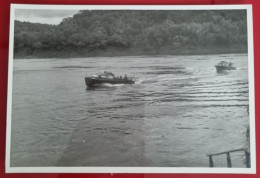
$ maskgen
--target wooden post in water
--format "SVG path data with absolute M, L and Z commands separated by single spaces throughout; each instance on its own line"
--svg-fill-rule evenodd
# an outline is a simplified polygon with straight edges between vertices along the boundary
M 230 169 L 232 166 L 230 154 L 229 152 L 226 153 L 227 157 L 227 165 Z
M 209 161 L 210 167 L 214 167 L 213 159 L 211 155 L 209 155 Z
M 246 162 L 246 167 L 249 168 L 251 167 L 250 158 L 250 153 L 245 150 Z
M 242 148 L 243 149 L 238 149 L 222 152 L 216 153 L 207 155 L 209 158 L 209 165 L 210 167 L 214 167 L 213 160 L 213 156 L 216 156 L 226 154 L 227 163 L 227 167 L 230 168 L 232 167 L 232 165 L 230 153 L 234 152 L 243 151 L 245 153 L 246 159 L 246 163 L 245 163 L 247 168 L 250 168 L 251 167 L 250 158 L 250 151 L 249 153 L 246 149 Z

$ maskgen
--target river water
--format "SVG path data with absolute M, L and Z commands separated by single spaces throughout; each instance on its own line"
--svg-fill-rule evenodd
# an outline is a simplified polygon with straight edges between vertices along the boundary
M 209 162 L 207 154 L 247 147 L 246 130 L 249 124 L 249 119 L 246 107 L 249 103 L 248 96 L 248 70 L 247 66 L 248 58 L 246 54 L 223 54 L 219 55 L 167 56 L 102 57 L 59 59 L 14 59 L 11 147 L 11 166 L 17 167 L 26 166 L 135 166 L 182 167 L 209 167 Z M 136 83 L 132 85 L 115 85 L 105 84 L 93 89 L 86 89 L 84 78 L 86 74 L 90 75 L 105 71 L 110 71 L 118 75 L 133 77 Z M 217 74 L 214 65 L 223 60 L 232 61 L 238 70 Z M 236 167 L 245 167 L 243 153 L 231 153 L 232 165 Z M 220 167 L 226 167 L 226 155 L 214 157 L 214 165 Z

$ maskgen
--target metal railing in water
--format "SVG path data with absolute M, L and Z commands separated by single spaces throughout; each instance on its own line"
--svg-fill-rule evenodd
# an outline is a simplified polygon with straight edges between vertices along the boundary
M 251 167 L 250 162 L 250 152 L 249 152 L 245 149 L 237 149 L 233 150 L 222 152 L 211 154 L 206 155 L 209 157 L 209 165 L 210 167 L 214 167 L 213 158 L 213 156 L 216 156 L 226 154 L 227 163 L 227 167 L 232 168 L 232 163 L 230 153 L 235 152 L 239 152 L 243 151 L 245 154 L 246 161 L 245 162 L 247 168 L 250 168 Z

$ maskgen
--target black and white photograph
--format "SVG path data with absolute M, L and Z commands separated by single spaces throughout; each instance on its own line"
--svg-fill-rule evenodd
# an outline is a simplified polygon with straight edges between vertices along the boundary
M 152 6 L 115 6 L 32 5 L 12 4 L 11 9 L 8 88 L 6 162 L 6 172 L 53 172 L 124 173 L 255 173 L 255 129 L 253 36 L 252 23 L 252 7 L 248 5 Z

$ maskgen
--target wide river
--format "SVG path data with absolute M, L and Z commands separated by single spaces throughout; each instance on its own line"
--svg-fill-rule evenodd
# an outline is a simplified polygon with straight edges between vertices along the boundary
M 225 54 L 221 55 L 167 56 L 102 57 L 59 59 L 14 59 L 11 146 L 11 166 L 19 167 L 28 166 L 130 166 L 175 167 L 209 167 L 209 162 L 207 154 L 247 147 L 246 129 L 250 125 L 246 107 L 249 103 L 248 74 L 248 56 L 244 54 Z M 97 88 L 87 89 L 83 77 L 105 71 L 112 71 L 116 76 L 126 75 L 134 78 L 135 84 L 117 85 L 105 84 Z M 214 65 L 223 60 L 233 62 L 237 69 L 229 72 L 218 74 Z M 244 162 L 245 158 L 243 153 L 231 153 L 233 167 L 245 167 Z M 227 166 L 225 155 L 214 157 L 214 166 L 223 167 Z

